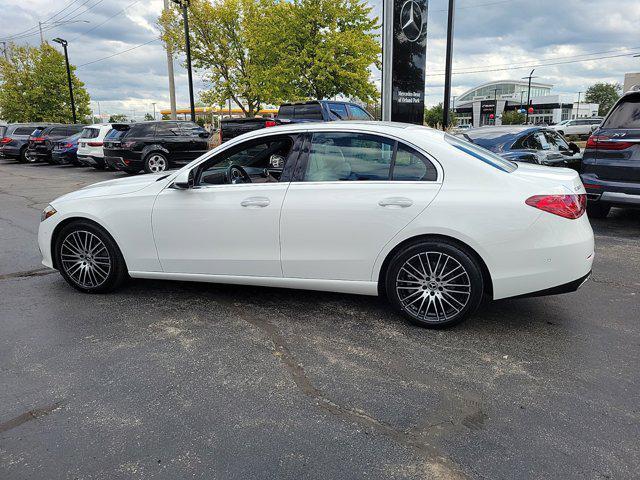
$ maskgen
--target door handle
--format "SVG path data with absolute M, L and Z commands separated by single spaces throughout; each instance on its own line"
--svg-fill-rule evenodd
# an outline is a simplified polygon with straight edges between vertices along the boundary
M 271 204 L 269 199 L 265 197 L 251 197 L 244 199 L 241 203 L 241 207 L 256 208 L 266 207 Z
M 411 199 L 404 197 L 388 197 L 390 198 L 385 198 L 379 201 L 377 204 L 383 207 L 390 207 L 405 208 L 409 207 L 413 205 L 413 201 Z

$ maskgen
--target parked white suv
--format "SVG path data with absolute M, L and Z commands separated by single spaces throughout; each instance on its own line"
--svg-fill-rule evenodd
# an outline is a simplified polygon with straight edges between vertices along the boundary
M 592 117 L 588 118 L 581 118 L 570 120 L 565 120 L 557 124 L 550 127 L 563 135 L 569 135 L 588 136 L 602 122 L 603 118 L 601 117 Z
M 107 123 L 103 124 L 95 124 L 86 126 L 82 132 L 78 144 L 77 158 L 80 163 L 86 166 L 91 166 L 97 169 L 101 170 L 105 168 L 104 154 L 103 147 L 103 142 L 106 135 L 112 128 L 112 124 Z

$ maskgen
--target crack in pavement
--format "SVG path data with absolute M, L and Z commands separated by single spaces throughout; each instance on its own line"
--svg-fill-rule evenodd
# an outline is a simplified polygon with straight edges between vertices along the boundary
M 338 417 L 371 429 L 401 444 L 415 449 L 427 458 L 430 467 L 436 478 L 459 479 L 464 479 L 468 478 L 461 467 L 440 452 L 420 435 L 425 429 L 419 432 L 407 430 L 401 430 L 385 422 L 379 420 L 362 410 L 338 404 L 325 396 L 310 380 L 301 364 L 297 361 L 284 338 L 272 324 L 264 320 L 258 320 L 248 317 L 238 309 L 233 313 L 247 323 L 263 332 L 274 345 L 274 354 L 289 373 L 295 384 L 302 392 L 306 396 L 314 400 L 316 406 Z
M 16 272 L 5 274 L 0 274 L 0 281 L 8 279 L 19 278 L 31 277 L 42 276 L 52 274 L 58 271 L 53 269 L 47 268 L 40 268 L 32 270 Z
M 30 410 L 12 419 L 2 423 L 0 423 L 0 433 L 13 429 L 29 421 L 48 415 L 61 408 L 63 404 L 63 401 L 59 401 L 50 405 Z

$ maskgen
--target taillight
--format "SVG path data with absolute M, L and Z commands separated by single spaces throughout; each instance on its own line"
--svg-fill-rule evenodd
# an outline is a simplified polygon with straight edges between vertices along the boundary
M 73 146 L 73 144 L 69 143 L 67 143 L 62 147 L 67 148 L 72 148 Z
M 528 205 L 553 214 L 570 219 L 576 219 L 580 217 L 584 214 L 586 207 L 586 194 L 572 194 L 568 195 L 536 195 L 527 199 L 525 203 Z
M 92 147 L 96 147 L 103 146 L 103 142 L 88 142 L 87 145 Z
M 265 122 L 265 128 L 277 126 L 277 122 L 276 122 L 272 120 L 268 120 L 266 121 Z
M 623 150 L 629 148 L 635 144 L 632 142 L 626 142 L 623 140 L 613 139 L 607 136 L 603 135 L 591 135 L 588 139 L 586 144 L 586 148 L 596 148 L 602 150 Z
M 43 142 L 45 141 L 45 137 L 36 137 L 32 139 L 33 141 L 38 142 Z
M 11 142 L 12 140 L 13 139 L 9 137 L 5 137 L 1 139 L 0 140 L 0 144 L 6 144 Z

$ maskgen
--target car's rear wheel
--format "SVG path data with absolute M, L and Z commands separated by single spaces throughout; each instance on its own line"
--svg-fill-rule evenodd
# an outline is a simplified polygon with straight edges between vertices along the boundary
M 24 159 L 25 159 L 25 163 L 36 163 L 38 160 L 37 156 L 33 153 L 29 152 L 28 148 L 25 152 Z
M 602 219 L 607 217 L 611 209 L 611 205 L 600 201 L 596 202 L 587 202 L 587 206 L 586 208 L 588 216 L 594 218 L 598 218 Z
M 474 312 L 480 304 L 483 296 L 484 284 L 480 266 L 473 256 L 457 245 L 443 240 L 432 240 L 411 244 L 397 252 L 391 260 L 387 269 L 385 285 L 387 294 L 392 304 L 414 323 L 426 327 L 445 327 L 454 325 L 462 321 Z
M 166 157 L 162 154 L 157 152 L 152 152 L 145 157 L 144 164 L 144 169 L 146 173 L 157 173 L 162 172 L 168 169 L 168 161 Z
M 26 156 L 27 149 L 25 145 L 25 147 L 21 148 L 18 159 L 20 163 L 28 163 Z
M 74 288 L 85 293 L 102 293 L 111 291 L 119 287 L 128 277 L 127 269 L 122 255 L 116 243 L 106 231 L 91 222 L 78 221 L 65 226 L 56 237 L 55 248 L 58 269 L 65 280 Z

